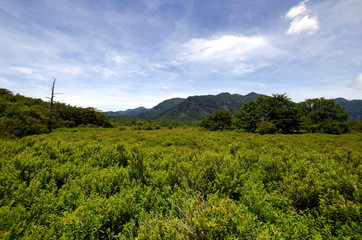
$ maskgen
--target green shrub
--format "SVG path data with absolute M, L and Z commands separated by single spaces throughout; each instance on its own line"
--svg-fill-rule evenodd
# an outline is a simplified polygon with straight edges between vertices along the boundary
M 278 130 L 275 124 L 272 123 L 267 121 L 262 121 L 257 123 L 257 127 L 256 132 L 262 134 L 273 134 L 277 132 Z
M 208 115 L 201 121 L 200 126 L 212 131 L 219 130 L 223 130 L 230 129 L 232 126 L 233 122 L 233 118 L 230 112 L 226 110 L 220 110 L 212 113 Z

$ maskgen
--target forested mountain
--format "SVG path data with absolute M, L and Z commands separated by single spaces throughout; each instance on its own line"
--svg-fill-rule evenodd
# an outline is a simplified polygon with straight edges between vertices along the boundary
M 122 118 L 126 119 L 126 118 L 147 119 L 155 119 L 157 115 L 161 114 L 185 100 L 184 98 L 173 98 L 164 101 L 160 103 L 154 107 L 150 109 L 149 109 L 142 107 L 137 108 L 133 109 L 129 109 L 125 111 L 113 111 L 105 112 L 106 115 L 112 118 Z
M 137 107 L 139 108 L 132 109 L 128 109 L 124 111 L 110 111 L 106 112 L 106 115 L 112 118 L 130 118 L 137 115 L 145 112 L 149 110 L 148 109 L 144 107 Z
M 157 116 L 158 119 L 171 120 L 192 121 L 196 121 L 200 120 L 209 114 L 217 110 L 227 110 L 233 113 L 242 106 L 246 103 L 250 101 L 255 100 L 262 95 L 255 93 L 250 93 L 244 96 L 243 95 L 226 93 L 222 93 L 217 95 L 210 95 L 196 96 L 188 97 L 186 100 L 165 112 Z
M 211 95 L 191 96 L 186 99 L 180 98 L 173 98 L 162 102 L 153 108 L 143 112 L 129 115 L 123 113 L 131 111 L 129 110 L 122 112 L 105 112 L 109 117 L 118 118 L 128 118 L 151 119 L 173 120 L 188 121 L 200 120 L 208 114 L 218 110 L 227 110 L 233 113 L 244 104 L 250 101 L 254 100 L 263 95 L 252 92 L 244 96 L 237 94 L 223 93 L 216 95 Z
M 343 98 L 338 98 L 334 100 L 338 103 L 338 104 L 346 109 L 349 114 L 349 120 L 357 120 L 362 119 L 362 100 L 347 100 Z
M 173 120 L 186 121 L 196 121 L 200 120 L 207 115 L 217 110 L 229 110 L 232 114 L 246 103 L 255 100 L 259 97 L 264 95 L 252 92 L 244 96 L 237 94 L 223 93 L 216 95 L 209 95 L 191 96 L 186 99 L 182 98 L 174 98 L 164 101 L 149 110 L 143 107 L 133 109 L 129 109 L 125 111 L 111 112 L 105 112 L 106 115 L 112 118 L 125 118 L 148 119 Z M 362 119 L 362 100 L 347 100 L 343 98 L 338 98 L 334 100 L 340 105 L 346 109 L 349 115 L 349 120 L 355 120 Z
M 145 119 L 153 119 L 157 118 L 157 116 L 165 112 L 181 103 L 186 99 L 182 98 L 171 98 L 173 99 L 166 100 L 162 102 L 154 107 L 144 112 L 137 115 L 138 118 Z

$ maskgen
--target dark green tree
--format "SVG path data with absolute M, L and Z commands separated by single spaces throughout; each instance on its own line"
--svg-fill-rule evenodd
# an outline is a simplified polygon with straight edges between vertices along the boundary
M 348 128 L 346 123 L 345 123 L 348 119 L 348 114 L 346 110 L 338 104 L 333 99 L 317 98 L 312 99 L 308 99 L 303 102 L 299 103 L 303 116 L 303 128 L 309 132 L 341 133 L 348 132 Z
M 205 128 L 212 131 L 229 129 L 232 127 L 233 123 L 233 119 L 232 115 L 229 111 L 225 110 L 218 110 L 208 115 L 202 120 L 200 125 Z
M 21 137 L 29 135 L 44 133 L 49 132 L 49 119 L 46 118 L 49 116 L 49 107 L 48 103 L 40 99 L 29 98 L 18 94 L 14 95 L 10 90 L 0 88 L 0 137 Z M 102 113 L 93 108 L 85 108 L 75 107 L 61 103 L 54 102 L 54 108 L 52 114 L 52 128 L 65 127 L 74 127 L 80 125 L 91 125 L 105 127 L 110 127 L 112 126 L 108 118 Z
M 284 94 L 273 94 L 273 96 L 259 97 L 256 101 L 252 101 L 247 103 L 240 109 L 236 113 L 237 123 L 240 128 L 244 129 L 249 132 L 256 132 L 258 123 L 262 121 L 266 121 L 271 123 L 275 125 L 278 130 L 283 133 L 291 133 L 299 130 L 301 121 L 300 120 L 301 114 L 297 104 L 293 102 Z

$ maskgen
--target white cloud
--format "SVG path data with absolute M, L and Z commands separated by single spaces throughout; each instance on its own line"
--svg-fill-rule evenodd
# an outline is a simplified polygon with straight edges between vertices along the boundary
M 167 86 L 166 86 L 161 87 L 165 90 L 169 90 L 171 89 Z
M 301 2 L 297 5 L 293 7 L 289 10 L 285 16 L 288 19 L 292 20 L 286 34 L 290 35 L 293 34 L 299 34 L 303 32 L 307 32 L 308 34 L 312 34 L 316 32 L 319 28 L 319 24 L 318 19 L 317 17 L 313 17 L 308 14 L 310 12 L 306 5 L 306 3 L 309 1 L 307 0 Z
M 360 89 L 362 90 L 362 73 L 360 73 L 356 78 L 353 83 L 352 86 L 353 88 Z
M 184 47 L 179 57 L 181 61 L 192 62 L 201 62 L 218 61 L 224 62 L 245 61 L 253 58 L 257 56 L 265 56 L 273 54 L 277 51 L 275 49 L 264 37 L 254 36 L 249 37 L 247 36 L 226 35 L 209 40 L 210 39 L 193 39 L 188 42 Z
M 299 5 L 295 6 L 290 9 L 286 15 L 287 18 L 292 19 L 298 16 L 307 12 L 306 1 L 302 1 L 304 2 L 299 3 Z
M 192 76 L 199 76 L 203 74 L 242 75 L 254 72 L 262 67 L 267 66 L 271 60 L 280 54 L 280 51 L 272 45 L 268 38 L 261 36 L 226 35 L 225 35 L 222 35 L 208 39 L 204 38 L 192 39 L 185 44 L 177 48 L 181 49 L 177 56 L 175 66 L 180 66 L 188 72 L 196 75 Z
M 319 29 L 318 19 L 314 17 L 311 17 L 307 15 L 300 19 L 294 19 L 291 23 L 289 28 L 287 32 L 287 34 L 298 34 L 304 32 L 308 32 L 308 34 L 311 34 L 315 32 Z

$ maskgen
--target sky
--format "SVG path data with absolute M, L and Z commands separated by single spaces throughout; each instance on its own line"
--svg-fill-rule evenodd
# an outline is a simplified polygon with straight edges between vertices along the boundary
M 264 94 L 285 94 L 296 102 L 319 97 L 331 98 L 362 99 L 362 0 L 356 0 L 184 0 L 0 0 L 0 87 L 22 95 L 46 100 L 50 93 L 51 82 L 56 79 L 55 100 L 75 106 L 92 107 L 105 111 L 125 110 L 142 106 L 150 108 L 167 99 L 226 92 L 244 95 L 253 92 Z

